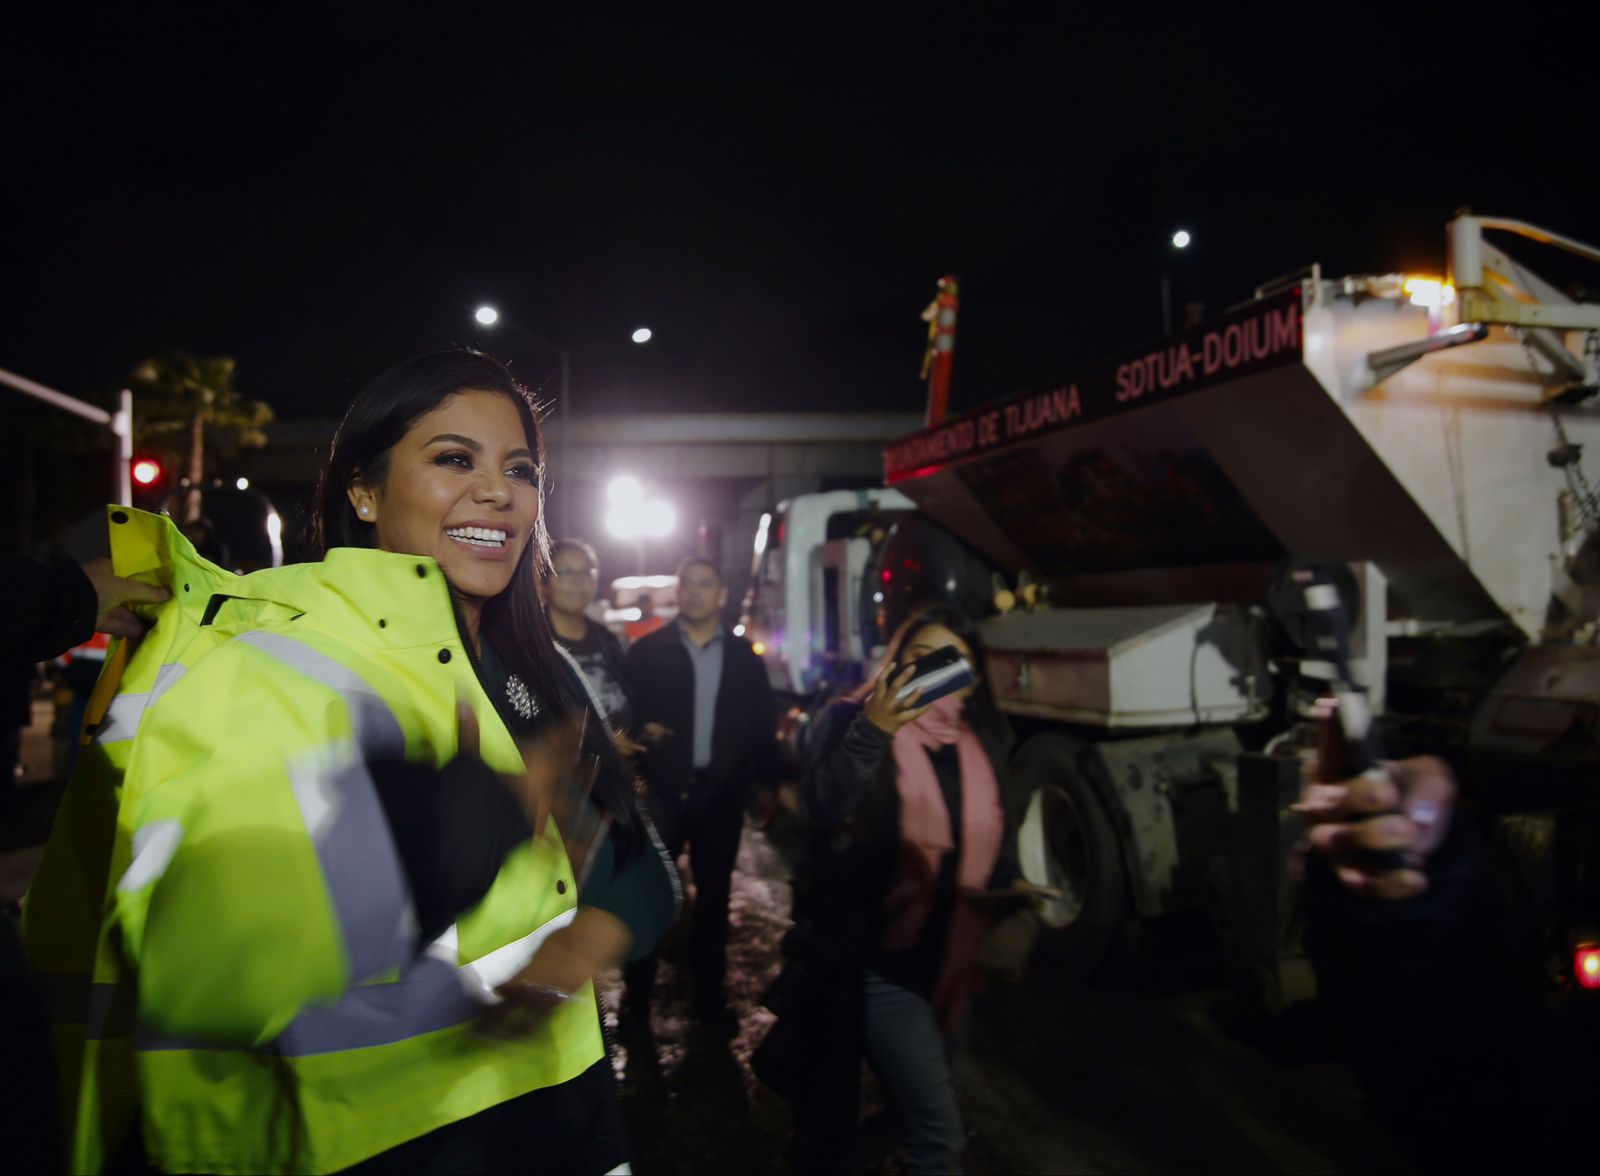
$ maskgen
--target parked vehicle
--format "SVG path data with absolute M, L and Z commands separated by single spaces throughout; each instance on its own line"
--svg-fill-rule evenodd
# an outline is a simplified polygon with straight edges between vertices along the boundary
M 1301 832 L 1291 813 L 1312 706 L 1333 674 L 1325 655 L 1295 647 L 1263 604 L 1274 573 L 1290 557 L 1316 557 L 1348 584 L 1354 669 L 1393 753 L 1430 750 L 1453 760 L 1468 806 L 1499 828 L 1539 963 L 1554 991 L 1600 990 L 1600 972 L 1584 972 L 1600 937 L 1600 501 L 1587 475 L 1600 442 L 1600 305 L 1573 301 L 1487 241 L 1484 229 L 1511 231 L 1600 260 L 1600 251 L 1521 223 L 1462 216 L 1452 222 L 1449 275 L 1326 276 L 1317 266 L 1270 284 L 1213 322 L 921 431 L 886 448 L 886 490 L 796 498 L 779 506 L 759 540 L 744 624 L 762 642 L 773 681 L 790 691 L 789 746 L 801 747 L 810 707 L 867 671 L 891 627 L 920 601 L 954 601 L 983 617 L 992 688 L 1020 735 L 1013 768 L 1025 872 L 1065 892 L 1047 913 L 1061 954 L 1090 970 L 1130 940 L 1144 920 L 1209 904 L 1234 962 L 1270 1006 L 1288 1000 L 1300 983 L 1286 858 Z

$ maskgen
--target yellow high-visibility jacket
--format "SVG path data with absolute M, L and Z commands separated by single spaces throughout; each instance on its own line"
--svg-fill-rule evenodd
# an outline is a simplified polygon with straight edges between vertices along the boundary
M 442 766 L 456 754 L 458 692 L 470 699 L 481 728 L 480 756 L 496 771 L 520 771 L 517 745 L 483 692 L 459 636 L 444 577 L 432 559 L 340 548 L 321 561 L 233 577 L 200 559 L 167 518 L 113 507 L 112 546 L 116 574 L 167 584 L 174 594 L 128 657 L 118 690 L 73 778 L 25 910 L 28 953 L 49 994 L 62 1067 L 74 1170 L 98 1170 L 139 1115 L 148 1160 L 161 1170 L 224 1173 L 336 1170 L 527 1092 L 573 1079 L 604 1055 L 591 986 L 520 1039 L 486 1038 L 471 1025 L 495 986 L 518 972 L 545 936 L 574 917 L 577 889 L 554 823 L 507 856 L 487 896 L 430 946 L 419 945 L 408 887 L 366 764 L 388 758 Z

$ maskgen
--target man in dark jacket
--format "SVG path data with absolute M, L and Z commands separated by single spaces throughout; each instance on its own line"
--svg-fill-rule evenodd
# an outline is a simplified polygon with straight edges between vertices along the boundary
M 728 632 L 719 615 L 726 595 L 717 566 L 704 557 L 690 557 L 678 568 L 678 620 L 638 640 L 628 651 L 623 668 L 634 690 L 639 738 L 650 748 L 645 767 L 651 810 L 667 850 L 675 859 L 687 842 L 696 892 L 691 931 L 695 1014 L 708 1023 L 723 1024 L 727 1007 L 723 991 L 731 877 L 741 834 L 748 787 L 771 787 L 777 771 L 776 705 L 763 665 L 748 642 Z M 651 956 L 630 966 L 626 971 L 628 1012 L 637 1018 L 648 1009 L 656 962 Z

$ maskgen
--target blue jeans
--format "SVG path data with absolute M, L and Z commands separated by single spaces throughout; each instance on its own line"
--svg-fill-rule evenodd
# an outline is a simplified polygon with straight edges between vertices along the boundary
M 864 1022 L 866 1055 L 900 1118 L 910 1162 L 909 1172 L 916 1174 L 951 1173 L 964 1143 L 964 1133 L 954 1092 L 945 1039 L 931 1005 L 921 997 L 868 971 L 864 981 Z

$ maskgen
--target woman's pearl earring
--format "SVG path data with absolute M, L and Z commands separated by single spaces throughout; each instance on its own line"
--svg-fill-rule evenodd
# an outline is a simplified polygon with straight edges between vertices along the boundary
M 366 516 L 369 512 L 369 508 L 367 506 L 363 506 L 359 508 L 359 512 L 362 516 Z

